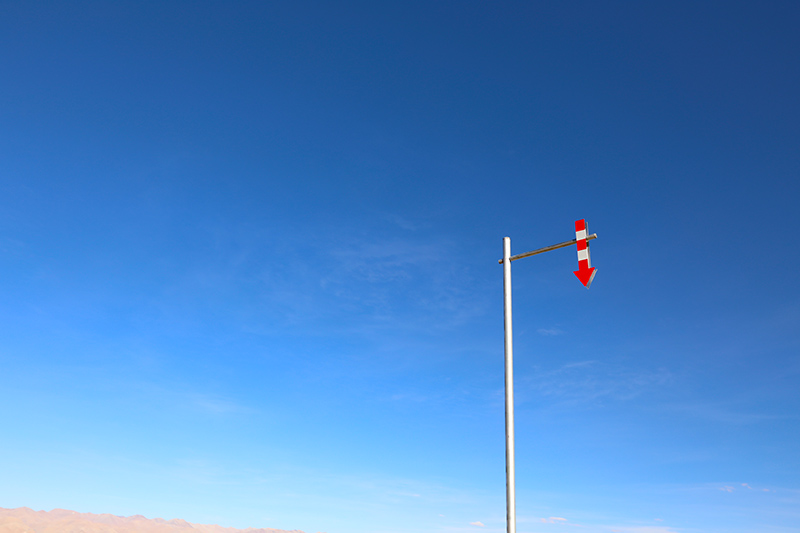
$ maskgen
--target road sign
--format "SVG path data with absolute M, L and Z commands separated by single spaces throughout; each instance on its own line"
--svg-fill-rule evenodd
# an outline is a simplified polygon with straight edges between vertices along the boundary
M 576 276 L 588 290 L 596 274 L 596 268 L 591 267 L 590 254 L 588 242 L 588 231 L 585 220 L 582 219 L 575 222 L 578 260 L 579 269 L 573 272 Z
M 505 336 L 505 397 L 506 419 L 506 492 L 507 514 L 507 533 L 516 533 L 515 471 L 514 430 L 513 360 L 512 316 L 511 295 L 511 262 L 515 260 L 570 246 L 577 245 L 579 266 L 579 270 L 574 272 L 585 287 L 589 288 L 597 270 L 591 267 L 589 253 L 588 241 L 598 238 L 596 234 L 589 235 L 587 229 L 585 220 L 575 221 L 576 235 L 575 239 L 513 256 L 511 254 L 510 237 L 503 238 L 503 259 L 498 260 L 504 270 L 504 314 Z

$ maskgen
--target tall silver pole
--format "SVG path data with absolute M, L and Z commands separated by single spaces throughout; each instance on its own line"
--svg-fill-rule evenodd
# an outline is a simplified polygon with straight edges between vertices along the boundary
M 515 492 L 515 464 L 514 441 L 514 408 L 513 385 L 513 355 L 512 322 L 510 238 L 506 236 L 503 240 L 504 295 L 505 354 L 505 393 L 506 447 L 507 500 L 507 533 L 516 533 Z

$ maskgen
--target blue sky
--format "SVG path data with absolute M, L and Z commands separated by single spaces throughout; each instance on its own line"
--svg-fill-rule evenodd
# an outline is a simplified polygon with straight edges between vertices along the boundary
M 513 254 L 567 240 L 577 219 L 588 221 L 597 276 L 589 292 L 575 280 L 576 250 L 564 249 L 514 263 L 518 522 L 519 533 L 800 532 L 800 290 L 795 271 L 800 255 L 792 237 L 800 224 L 800 8 L 794 2 L 292 2 L 4 2 L 0 7 L 0 422 L 0 507 L 65 508 L 86 512 L 185 519 L 194 522 L 336 533 L 501 532 L 505 528 L 501 237 L 511 236 Z

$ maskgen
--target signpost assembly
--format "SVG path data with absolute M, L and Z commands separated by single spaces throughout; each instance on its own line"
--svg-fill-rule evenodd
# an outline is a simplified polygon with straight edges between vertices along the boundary
M 515 488 L 514 416 L 513 375 L 513 346 L 512 323 L 511 284 L 511 261 L 577 244 L 579 270 L 573 272 L 585 287 L 589 288 L 597 272 L 596 268 L 591 267 L 588 241 L 598 238 L 596 234 L 589 235 L 585 220 L 575 221 L 576 239 L 513 256 L 511 254 L 510 237 L 503 238 L 503 258 L 498 262 L 503 265 L 504 277 L 504 313 L 505 335 L 505 388 L 506 450 L 507 498 L 507 533 L 516 533 Z

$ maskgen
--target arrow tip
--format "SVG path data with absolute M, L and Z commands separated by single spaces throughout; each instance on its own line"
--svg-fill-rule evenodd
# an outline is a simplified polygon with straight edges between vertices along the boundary
M 581 283 L 588 289 L 590 286 L 596 274 L 597 269 L 594 266 L 589 268 L 581 269 L 577 271 L 574 271 L 574 273 Z

